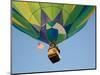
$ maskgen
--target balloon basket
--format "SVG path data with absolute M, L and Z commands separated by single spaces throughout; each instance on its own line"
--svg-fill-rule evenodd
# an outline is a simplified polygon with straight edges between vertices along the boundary
M 54 46 L 50 46 L 50 48 L 48 50 L 48 57 L 52 63 L 55 63 L 60 61 L 60 50 L 58 48 L 58 46 L 57 48 L 54 44 Z

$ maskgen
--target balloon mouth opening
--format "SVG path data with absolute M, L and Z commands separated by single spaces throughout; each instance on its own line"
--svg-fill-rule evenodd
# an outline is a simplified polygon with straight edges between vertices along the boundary
M 60 61 L 60 51 L 56 45 L 57 44 L 53 42 L 51 43 L 50 43 L 48 51 L 48 56 L 49 60 L 53 63 L 56 63 Z

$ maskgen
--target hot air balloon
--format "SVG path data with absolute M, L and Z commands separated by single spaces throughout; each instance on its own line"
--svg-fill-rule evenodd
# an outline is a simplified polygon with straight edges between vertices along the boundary
M 94 12 L 95 8 L 94 6 L 80 5 L 68 4 L 64 4 L 48 3 L 31 2 L 16 1 L 12 1 L 12 25 L 19 30 L 32 37 L 33 38 L 41 41 L 44 42 L 49 45 L 48 54 L 48 58 L 52 61 L 50 62 L 55 63 L 59 61 L 60 59 L 60 50 L 57 45 L 65 40 L 69 38 L 75 34 L 83 28 L 86 24 L 89 18 L 93 12 Z

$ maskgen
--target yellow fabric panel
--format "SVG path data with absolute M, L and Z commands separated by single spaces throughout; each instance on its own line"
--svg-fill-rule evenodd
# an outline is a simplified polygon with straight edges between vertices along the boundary
M 18 13 L 19 11 L 21 15 L 22 14 L 25 18 L 26 19 L 32 24 L 39 25 L 41 25 L 39 23 L 34 16 L 33 14 L 32 16 L 32 12 L 27 2 L 13 2 L 13 3 L 15 7 L 18 11 Z M 31 21 L 30 19 L 31 16 Z

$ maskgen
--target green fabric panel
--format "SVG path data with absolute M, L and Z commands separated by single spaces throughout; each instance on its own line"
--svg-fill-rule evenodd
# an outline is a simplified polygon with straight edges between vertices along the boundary
M 76 5 L 72 12 L 70 13 L 68 19 L 67 18 L 66 23 L 67 25 L 73 23 L 73 20 L 74 22 L 77 17 L 78 17 L 84 6 L 80 5 Z
M 52 7 L 52 19 L 54 20 L 60 12 L 61 10 L 61 9 L 56 7 Z
M 51 12 L 52 8 L 53 7 L 46 7 L 41 9 L 43 9 L 43 10 L 50 19 L 52 20 L 52 10 Z
M 58 44 L 63 41 L 65 40 L 65 35 L 61 34 L 59 34 L 56 42 Z
M 40 6 L 43 7 L 54 6 L 59 8 L 63 8 L 63 4 L 51 3 L 40 3 Z
M 93 11 L 93 7 L 89 7 L 83 12 L 85 13 L 82 13 L 79 17 L 74 23 L 72 27 L 74 28 L 82 23 L 83 21 L 86 22 L 90 16 L 90 15 Z M 86 21 L 83 20 L 87 19 L 86 20 Z
M 62 14 L 63 12 L 63 24 L 65 25 L 66 22 L 68 18 L 70 13 L 71 13 L 75 6 L 76 5 L 67 4 L 69 5 L 64 4 Z
M 60 8 L 54 7 L 50 6 L 52 7 L 46 7 L 42 8 L 49 18 L 53 21 L 60 12 L 62 10 Z
M 35 3 L 29 2 L 28 4 L 32 13 L 33 17 L 34 15 L 37 20 L 38 20 L 39 24 L 41 24 L 41 13 L 40 4 L 39 3 Z
M 24 25 L 17 20 L 13 17 L 12 18 L 12 23 L 16 24 L 17 25 L 21 26 L 21 27 L 29 30 L 29 28 Z
M 40 4 L 45 13 L 46 13 L 51 20 L 54 20 L 58 14 L 59 14 L 62 9 L 60 9 L 64 6 L 63 5 L 55 4 L 46 3 L 42 3 Z
M 62 10 L 63 18 L 63 25 L 65 25 L 67 18 L 68 20 L 69 15 L 66 11 Z
M 20 11 L 20 15 L 21 14 L 27 18 L 29 18 L 29 16 L 31 12 L 28 4 L 30 3 L 28 2 L 13 2 L 14 8 L 16 8 L 19 13 Z M 27 14 L 26 15 L 26 13 L 27 13 Z
M 52 27 L 50 25 L 46 24 L 46 29 L 50 29 Z
M 72 8 L 73 10 L 75 5 L 68 4 L 64 4 L 63 11 L 64 9 L 67 13 L 71 13 L 72 12 Z
M 34 24 L 39 25 L 40 24 L 36 17 L 32 15 L 32 10 L 29 5 L 30 2 L 13 2 L 14 7 L 20 14 L 24 16 L 24 18 L 28 20 L 31 24 Z M 32 19 L 30 21 L 30 16 Z
M 14 18 L 18 20 L 18 21 L 24 25 L 31 31 L 36 35 L 37 34 L 38 34 L 35 30 L 34 31 L 31 24 L 26 21 L 28 20 L 26 20 L 16 12 L 14 11 L 13 10 L 12 14 Z
M 76 30 L 78 30 L 83 27 L 84 24 L 85 26 L 84 22 L 85 24 L 93 12 L 94 8 L 95 7 L 89 6 L 78 18 L 73 24 L 69 32 L 69 35 L 73 33 L 75 33 Z
M 14 11 L 12 12 L 12 16 L 22 24 L 28 28 L 30 29 L 31 27 L 28 22 L 27 22 L 25 18 L 24 18 L 20 15 L 18 15 L 20 14 Z
M 34 16 L 35 16 L 35 17 L 38 21 L 41 26 L 41 9 L 39 9 L 39 10 L 31 14 Z
M 33 38 L 37 39 L 39 36 L 40 35 L 37 35 L 32 32 L 21 27 L 15 24 L 12 25 L 17 28 L 19 30 L 29 35 Z
M 58 8 L 63 9 L 64 5 L 65 4 L 57 4 L 57 6 Z
M 39 9 L 40 8 L 40 4 L 38 3 L 28 2 L 28 4 L 32 12 L 33 12 Z
M 73 32 L 69 31 L 67 39 L 68 38 L 69 38 L 74 35 L 74 34 L 78 32 L 85 26 L 87 22 L 84 23 L 84 24 L 77 29 L 76 28 Z
M 48 22 L 48 25 L 52 27 L 53 26 L 55 25 L 55 22 Z
M 40 6 L 43 7 L 52 6 L 52 4 L 50 3 L 40 3 Z

